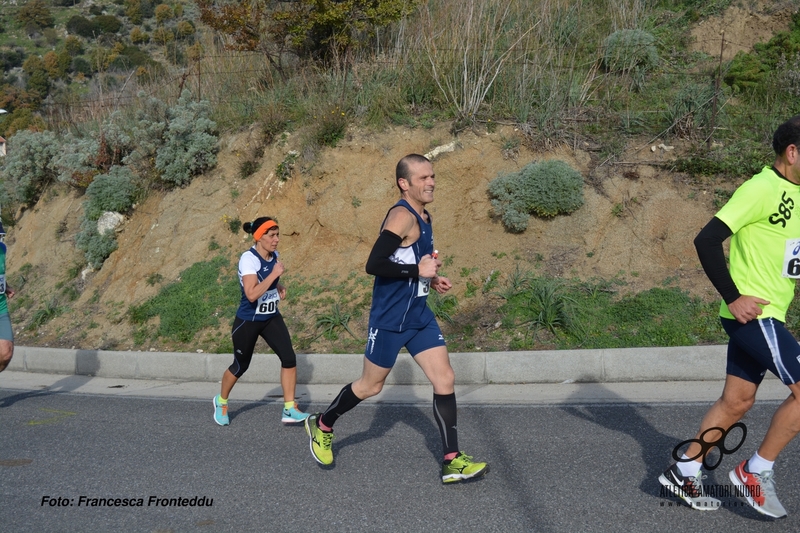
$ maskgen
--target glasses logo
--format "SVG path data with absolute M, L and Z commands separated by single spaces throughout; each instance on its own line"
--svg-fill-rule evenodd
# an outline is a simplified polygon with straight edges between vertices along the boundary
M 741 422 L 737 422 L 726 430 L 719 427 L 713 427 L 706 430 L 700 435 L 698 439 L 689 439 L 681 442 L 673 449 L 672 454 L 673 459 L 679 462 L 686 462 L 695 461 L 702 456 L 703 458 L 702 462 L 704 470 L 709 471 L 716 469 L 721 462 L 724 455 L 729 455 L 734 453 L 744 444 L 747 433 L 747 429 L 745 424 Z M 684 459 L 681 457 L 680 450 L 685 446 L 693 444 L 694 443 L 700 444 L 701 449 L 695 456 Z M 741 437 L 738 443 L 731 448 L 727 447 L 727 438 L 735 428 L 741 429 Z M 709 452 L 715 448 L 719 448 L 720 453 L 713 464 L 708 462 Z M 721 432 L 721 436 L 717 440 L 711 441 L 706 440 L 706 435 L 713 431 Z

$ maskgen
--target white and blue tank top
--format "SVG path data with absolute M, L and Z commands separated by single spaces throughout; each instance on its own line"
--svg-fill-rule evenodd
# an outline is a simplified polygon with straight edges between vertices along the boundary
M 240 257 L 238 271 L 241 293 L 241 300 L 236 316 L 242 320 L 255 321 L 267 321 L 278 314 L 278 303 L 280 299 L 277 288 L 280 278 L 275 279 L 264 294 L 254 302 L 250 302 L 245 295 L 243 284 L 243 276 L 250 274 L 256 274 L 259 283 L 268 277 L 271 273 L 278 260 L 278 251 L 273 252 L 271 260 L 267 261 L 252 247 Z

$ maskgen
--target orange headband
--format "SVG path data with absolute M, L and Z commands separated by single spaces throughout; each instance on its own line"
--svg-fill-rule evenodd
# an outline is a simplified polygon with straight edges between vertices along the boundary
M 279 225 L 273 220 L 269 220 L 260 226 L 254 233 L 254 240 L 257 241 L 270 229 Z

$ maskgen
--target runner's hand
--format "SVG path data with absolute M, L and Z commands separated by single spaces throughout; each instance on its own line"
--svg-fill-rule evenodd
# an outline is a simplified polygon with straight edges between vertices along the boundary
M 420 277 L 431 278 L 435 277 L 439 267 L 442 263 L 441 261 L 433 257 L 429 253 L 420 258 L 420 261 L 418 265 L 418 274 Z
M 758 297 L 746 295 L 742 295 L 735 301 L 728 305 L 728 309 L 738 322 L 745 324 L 761 315 L 763 311 L 762 306 L 771 304 L 769 301 Z
M 440 294 L 445 294 L 451 287 L 452 289 L 452 284 L 448 278 L 436 276 L 431 282 L 431 287 L 435 290 Z

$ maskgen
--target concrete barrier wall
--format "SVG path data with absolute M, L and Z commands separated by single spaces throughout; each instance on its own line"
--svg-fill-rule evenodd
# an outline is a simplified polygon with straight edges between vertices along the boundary
M 726 346 L 693 346 L 689 347 L 543 351 L 454 353 L 449 355 L 459 384 L 503 384 L 581 382 L 691 381 L 724 379 Z M 185 381 L 218 381 L 233 359 L 229 354 L 80 350 L 17 346 L 8 370 L 135 379 L 159 379 Z M 305 384 L 347 384 L 360 376 L 363 363 L 363 354 L 298 354 L 298 382 Z M 272 354 L 255 354 L 249 370 L 242 378 L 242 382 L 263 383 L 279 383 L 280 364 L 278 358 Z M 428 383 L 425 375 L 406 353 L 402 353 L 386 383 L 402 385 Z

